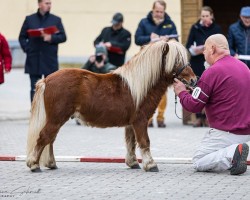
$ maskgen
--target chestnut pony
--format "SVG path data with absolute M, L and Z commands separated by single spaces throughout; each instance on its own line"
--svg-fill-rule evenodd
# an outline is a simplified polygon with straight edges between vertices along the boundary
M 107 127 L 125 127 L 125 134 L 127 153 L 125 160 L 126 164 L 131 168 L 140 168 L 138 161 L 135 154 L 136 144 L 140 148 L 143 167 L 145 171 L 157 172 L 158 168 L 151 155 L 150 148 L 150 142 L 147 130 L 148 121 L 153 114 L 162 96 L 168 87 L 173 83 L 174 77 L 177 77 L 188 83 L 196 81 L 196 77 L 191 68 L 187 65 L 188 61 L 187 54 L 185 47 L 177 41 L 165 42 L 161 41 L 144 46 L 134 57 L 124 65 L 112 72 L 107 74 L 98 74 L 80 69 L 62 69 L 37 82 L 36 87 L 36 91 L 32 106 L 27 145 L 27 166 L 34 172 L 40 171 L 40 162 L 46 167 L 53 169 L 57 168 L 53 150 L 53 144 L 60 129 L 69 118 L 74 117 L 80 119 L 85 125 L 104 128 Z

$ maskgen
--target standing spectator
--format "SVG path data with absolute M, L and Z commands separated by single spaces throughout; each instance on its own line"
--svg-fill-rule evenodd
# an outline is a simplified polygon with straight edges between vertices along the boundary
M 166 12 L 166 2 L 162 0 L 156 0 L 153 4 L 152 10 L 148 13 L 147 17 L 142 19 L 139 24 L 135 34 L 135 43 L 140 46 L 142 46 L 151 42 L 154 42 L 159 40 L 163 40 L 168 41 L 169 37 L 169 35 L 175 36 L 173 37 L 178 37 L 176 27 L 174 23 Z M 162 127 L 162 128 L 166 127 L 166 125 L 164 121 L 164 114 L 167 104 L 167 97 L 165 92 L 158 106 L 158 114 L 157 119 L 158 127 Z M 151 118 L 148 125 L 149 127 L 153 127 L 153 123 Z
M 97 45 L 96 48 L 95 55 L 90 56 L 90 57 L 87 62 L 82 68 L 96 73 L 106 73 L 111 72 L 111 71 L 116 69 L 116 67 L 109 62 L 107 55 L 107 51 L 105 47 L 101 45 Z
M 247 7 L 242 7 L 240 14 L 240 20 L 233 24 L 229 27 L 228 38 L 229 45 L 230 49 L 230 54 L 238 59 L 242 60 L 243 62 L 247 64 L 247 65 L 250 70 L 250 8 L 249 6 Z
M 191 66 L 195 74 L 199 77 L 200 77 L 205 69 L 204 65 L 205 59 L 203 53 L 204 48 L 204 44 L 207 38 L 213 34 L 222 33 L 220 26 L 215 23 L 214 20 L 214 16 L 213 11 L 209 6 L 205 6 L 203 7 L 202 8 L 200 18 L 196 23 L 192 25 L 188 38 L 187 42 L 186 47 L 189 51 L 191 55 L 191 59 L 190 60 Z M 205 114 L 203 110 L 201 113 L 196 113 L 196 120 L 194 123 L 194 127 L 208 126 Z
M 214 34 L 207 39 L 205 43 L 204 52 L 205 58 L 209 66 L 203 73 L 197 84 L 192 95 L 188 92 L 184 84 L 176 78 L 173 85 L 175 94 L 180 98 L 180 102 L 184 108 L 191 112 L 198 112 L 205 108 L 208 120 L 211 127 L 207 132 L 202 140 L 201 144 L 196 151 L 193 159 L 195 171 L 212 171 L 219 172 L 229 170 L 231 175 L 238 175 L 244 173 L 247 169 L 247 159 L 249 148 L 246 142 L 250 141 L 250 114 L 248 109 L 250 106 L 250 93 L 249 89 L 250 81 L 250 75 L 249 70 L 245 64 L 230 55 L 229 46 L 226 37 L 221 34 Z
M 9 73 L 11 71 L 12 57 L 10 51 L 9 46 L 4 36 L 0 33 L 0 84 L 4 83 L 4 73 Z
M 31 15 L 26 17 L 20 32 L 19 37 L 19 41 L 21 46 L 23 50 L 27 55 L 25 66 L 25 73 L 29 73 L 31 84 L 31 92 L 30 90 L 31 102 L 32 102 L 35 91 L 35 85 L 38 80 L 42 78 L 42 75 L 47 76 L 52 73 L 58 70 L 58 44 L 66 41 L 66 35 L 60 18 L 50 13 L 51 5 L 51 0 L 38 0 L 38 11 Z M 32 29 L 37 31 L 41 28 L 45 28 L 53 26 L 59 31 L 48 33 L 41 31 L 41 36 L 33 36 L 28 34 L 28 30 Z
M 108 51 L 108 54 L 109 62 L 117 67 L 121 66 L 124 64 L 125 60 L 126 52 L 130 46 L 131 42 L 131 33 L 123 27 L 123 15 L 120 13 L 116 13 L 113 17 L 112 22 L 112 26 L 103 28 L 99 36 L 95 39 L 94 43 L 95 47 L 97 45 L 102 45 L 106 47 Z

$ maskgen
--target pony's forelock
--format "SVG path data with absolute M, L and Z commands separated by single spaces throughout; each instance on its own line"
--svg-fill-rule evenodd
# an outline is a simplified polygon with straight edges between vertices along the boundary
M 170 41 L 169 43 L 168 41 L 169 49 L 168 53 L 166 57 L 166 68 L 165 66 L 166 73 L 170 73 L 172 72 L 175 65 L 183 65 L 188 63 L 188 59 L 187 52 L 186 48 L 180 43 L 175 41 Z

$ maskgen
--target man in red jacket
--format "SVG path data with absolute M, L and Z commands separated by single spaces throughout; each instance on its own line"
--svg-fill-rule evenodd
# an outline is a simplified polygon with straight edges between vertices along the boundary
M 180 99 L 182 106 L 187 110 L 191 112 L 200 112 L 204 107 L 209 122 L 210 128 L 203 139 L 193 158 L 194 168 L 198 171 L 224 171 L 230 169 L 231 175 L 236 175 L 244 173 L 247 169 L 247 159 L 249 148 L 246 142 L 250 141 L 250 114 L 248 109 L 250 106 L 250 92 L 249 88 L 250 82 L 250 72 L 247 66 L 242 62 L 230 55 L 229 46 L 226 38 L 221 34 L 216 34 L 211 36 L 206 40 L 204 52 L 205 59 L 209 66 L 203 73 L 196 87 L 193 91 L 192 95 L 187 91 L 184 84 L 175 78 L 174 89 L 175 93 Z
M 4 73 L 9 73 L 11 70 L 12 58 L 8 44 L 5 38 L 1 33 L 0 35 L 0 84 L 4 83 Z

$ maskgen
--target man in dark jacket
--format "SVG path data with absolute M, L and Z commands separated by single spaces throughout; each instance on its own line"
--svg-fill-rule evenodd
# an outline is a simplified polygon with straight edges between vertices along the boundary
M 23 50 L 27 55 L 25 66 L 25 73 L 28 73 L 30 75 L 31 85 L 31 103 L 35 92 L 35 84 L 38 80 L 42 78 L 42 75 L 47 76 L 52 73 L 58 70 L 58 44 L 66 41 L 66 35 L 60 18 L 50 13 L 51 4 L 51 0 L 38 0 L 38 11 L 30 16 L 27 16 L 24 22 L 19 35 L 19 41 L 21 46 Z M 49 29 L 42 29 L 47 28 Z
M 109 62 L 117 67 L 121 66 L 124 64 L 125 60 L 126 52 L 130 46 L 131 42 L 131 33 L 127 30 L 123 28 L 123 15 L 120 13 L 116 13 L 113 17 L 112 22 L 112 26 L 110 27 L 105 27 L 101 32 L 99 36 L 95 39 L 94 43 L 95 47 L 97 45 L 102 45 L 106 47 L 108 51 L 108 54 Z
M 177 32 L 176 27 L 174 23 L 166 12 L 165 13 L 166 8 L 166 4 L 164 1 L 158 0 L 153 3 L 153 10 L 148 13 L 147 17 L 142 19 L 139 24 L 135 34 L 135 43 L 140 46 L 142 46 L 151 42 L 157 41 L 162 39 L 167 40 L 169 39 L 169 36 L 177 38 Z
M 240 20 L 233 24 L 229 27 L 228 38 L 229 46 L 231 55 L 239 59 L 245 63 L 248 67 L 250 70 L 250 7 L 248 6 L 249 7 L 244 7 L 241 9 L 240 16 Z
M 135 43 L 140 46 L 142 46 L 151 42 L 155 42 L 161 40 L 169 41 L 168 40 L 172 37 L 176 39 L 178 38 L 176 27 L 174 23 L 165 11 L 166 9 L 166 5 L 165 1 L 161 0 L 157 0 L 153 3 L 153 8 L 151 9 L 153 10 L 148 13 L 147 17 L 142 19 L 139 24 L 135 34 Z M 157 119 L 158 127 L 164 128 L 166 125 L 164 122 L 164 114 L 167 104 L 167 96 L 165 92 L 158 106 L 158 112 Z M 152 118 L 149 121 L 149 127 L 153 127 Z

